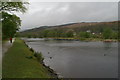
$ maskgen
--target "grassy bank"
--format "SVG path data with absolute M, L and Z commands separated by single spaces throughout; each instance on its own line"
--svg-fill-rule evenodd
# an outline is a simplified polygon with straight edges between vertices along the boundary
M 50 73 L 47 68 L 46 68 L 41 64 L 38 62 L 36 57 L 34 57 L 34 53 L 30 51 L 28 47 L 26 46 L 22 40 L 18 39 L 16 39 L 16 40 L 11 48 L 6 52 L 4 58 L 3 56 L 3 60 L 2 71 L 3 69 L 2 76 L 4 78 L 51 78 L 51 77 Z M 30 56 L 31 56 L 33 57 L 31 58 L 26 58 Z

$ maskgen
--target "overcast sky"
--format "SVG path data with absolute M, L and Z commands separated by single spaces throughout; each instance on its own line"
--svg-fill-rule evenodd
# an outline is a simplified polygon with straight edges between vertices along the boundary
M 108 21 L 114 21 L 118 20 L 118 3 L 116 2 L 30 2 L 30 4 L 29 4 L 27 13 L 23 14 L 18 14 L 18 16 L 20 16 L 22 21 L 21 30 L 30 29 L 36 27 L 38 27 L 46 25 L 56 25 L 69 23 L 80 22 L 96 22 L 101 21 L 99 22 Z

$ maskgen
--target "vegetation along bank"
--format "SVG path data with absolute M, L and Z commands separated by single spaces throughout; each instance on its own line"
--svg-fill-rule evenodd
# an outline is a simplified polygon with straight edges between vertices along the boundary
M 33 50 L 28 48 L 24 42 L 23 40 L 17 38 L 15 42 L 14 42 L 12 47 L 6 52 L 3 58 L 3 63 L 2 68 L 3 66 L 2 71 L 3 69 L 2 76 L 4 78 L 57 78 L 57 74 L 55 74 L 55 72 L 51 69 L 49 67 L 45 66 L 43 62 L 43 58 L 41 54 L 39 53 L 34 52 Z

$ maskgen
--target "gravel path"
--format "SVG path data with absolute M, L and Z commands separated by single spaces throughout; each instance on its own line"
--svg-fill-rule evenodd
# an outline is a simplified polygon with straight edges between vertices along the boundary
M 0 80 L 2 77 L 2 41 L 0 41 Z
M 2 46 L 2 56 L 4 56 L 4 55 L 10 47 L 11 47 L 15 40 L 15 38 L 13 38 L 13 43 L 10 43 L 10 41 L 5 42 Z
M 6 42 L 2 44 L 2 40 L 0 43 L 0 79 L 2 79 L 2 59 L 7 51 L 12 45 L 13 43 L 10 43 L 10 41 L 6 41 Z M 15 38 L 13 38 L 13 42 L 15 41 Z
M 10 43 L 10 41 L 6 41 L 3 45 L 1 40 L 0 43 L 0 80 L 2 77 L 2 58 L 7 51 L 12 45 L 13 43 Z M 13 38 L 13 42 L 15 41 L 15 38 Z

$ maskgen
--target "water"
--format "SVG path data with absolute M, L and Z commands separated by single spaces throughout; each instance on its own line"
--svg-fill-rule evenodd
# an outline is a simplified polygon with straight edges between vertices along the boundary
M 50 66 L 53 69 L 59 74 L 65 78 L 117 78 L 118 76 L 118 47 L 117 43 L 113 43 L 97 42 L 90 42 L 72 41 L 56 41 L 50 40 L 52 41 L 46 41 L 42 39 L 27 39 L 26 43 L 36 51 L 38 52 L 42 52 L 43 55 L 45 59 L 44 61 L 46 65 Z M 49 58 L 52 57 L 51 59 Z

